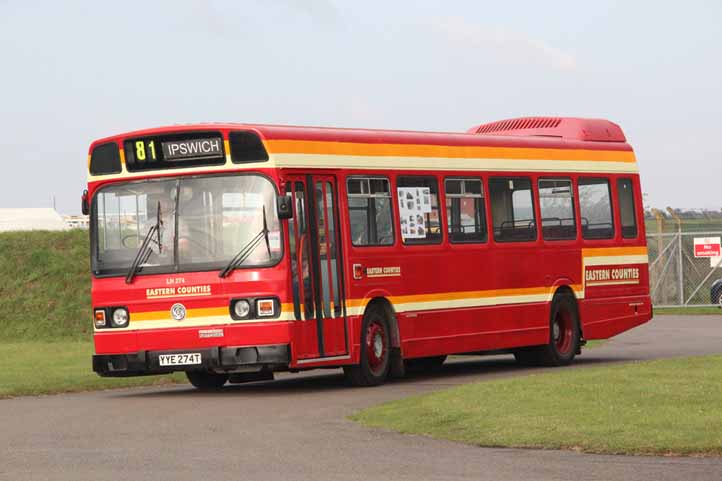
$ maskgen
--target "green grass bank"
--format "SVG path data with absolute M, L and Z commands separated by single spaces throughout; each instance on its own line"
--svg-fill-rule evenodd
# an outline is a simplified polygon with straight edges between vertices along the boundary
M 3 280 L 0 286 L 0 398 L 7 397 L 183 382 L 185 378 L 182 374 L 124 379 L 103 379 L 92 371 L 91 357 L 93 353 L 90 290 L 89 240 L 87 231 L 72 230 L 63 232 L 18 232 L 0 233 L 0 275 Z
M 0 342 L 36 340 L 40 341 L 59 340 L 89 340 L 91 335 L 89 245 L 88 232 L 80 229 L 61 232 L 51 232 L 41 231 L 0 233 L 0 315 Z

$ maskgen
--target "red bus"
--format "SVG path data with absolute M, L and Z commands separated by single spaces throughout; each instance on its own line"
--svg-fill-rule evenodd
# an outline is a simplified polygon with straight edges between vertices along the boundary
M 620 127 L 607 120 L 535 117 L 479 125 L 462 134 L 239 124 L 203 124 L 142 130 L 94 141 L 89 149 L 89 186 L 83 197 L 84 210 L 90 212 L 94 369 L 100 376 L 131 376 L 185 371 L 194 387 L 209 389 L 232 383 L 272 379 L 275 372 L 342 366 L 352 385 L 375 385 L 410 368 L 428 368 L 442 363 L 448 354 L 506 352 L 523 364 L 564 365 L 572 361 L 587 340 L 608 338 L 652 319 L 640 182 L 635 156 Z

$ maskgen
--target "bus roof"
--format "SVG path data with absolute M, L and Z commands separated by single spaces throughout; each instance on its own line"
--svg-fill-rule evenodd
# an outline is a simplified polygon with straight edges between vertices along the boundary
M 602 150 L 632 150 L 619 126 L 609 120 L 556 117 L 527 117 L 496 122 L 476 126 L 466 132 L 436 132 L 305 126 L 240 123 L 211 123 L 181 124 L 133 131 L 96 140 L 91 144 L 91 149 L 99 144 L 131 138 L 199 130 L 248 130 L 257 132 L 263 140 L 287 140 L 384 144 L 403 144 L 540 148 Z
M 462 133 L 339 128 L 235 123 L 209 123 L 177 125 L 134 131 L 97 140 L 91 144 L 88 158 L 89 180 L 109 180 L 152 175 L 185 174 L 195 172 L 203 165 L 205 172 L 221 172 L 229 169 L 274 168 L 419 170 L 424 171 L 441 169 L 459 171 L 512 171 L 638 173 L 635 155 L 619 126 L 607 120 L 553 117 L 529 117 L 480 125 Z M 169 153 L 157 158 L 153 149 L 151 164 L 145 160 L 145 149 L 174 148 L 176 153 L 181 152 L 180 144 L 188 144 L 186 152 L 199 152 L 190 148 L 200 143 L 213 144 L 215 150 L 194 157 L 195 163 L 180 162 L 177 154 Z M 135 151 L 143 146 L 138 158 L 143 164 L 136 163 L 134 151 L 125 152 L 124 148 L 132 139 Z M 219 142 L 226 146 L 219 148 Z

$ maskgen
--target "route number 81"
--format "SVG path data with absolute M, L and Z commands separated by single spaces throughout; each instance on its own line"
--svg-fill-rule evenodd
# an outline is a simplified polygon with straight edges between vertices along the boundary
M 146 154 L 146 146 L 144 141 L 140 140 L 135 142 L 136 156 L 137 161 L 145 161 L 147 157 Z M 152 160 L 156 160 L 156 153 L 155 148 L 154 141 L 150 141 L 147 145 L 148 150 L 150 150 L 151 158 Z

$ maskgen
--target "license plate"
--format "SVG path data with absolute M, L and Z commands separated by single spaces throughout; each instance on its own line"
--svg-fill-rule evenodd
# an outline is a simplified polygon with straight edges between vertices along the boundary
M 201 353 L 185 353 L 181 354 L 163 354 L 159 355 L 159 365 L 162 366 L 195 365 L 201 364 Z

